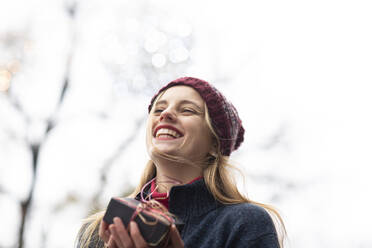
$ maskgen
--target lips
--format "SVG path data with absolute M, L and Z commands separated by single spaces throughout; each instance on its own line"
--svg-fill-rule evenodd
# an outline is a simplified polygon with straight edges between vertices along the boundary
M 172 126 L 168 125 L 159 125 L 155 130 L 153 134 L 153 136 L 158 138 L 159 137 L 161 136 L 164 137 L 179 138 L 183 136 L 182 132 L 180 131 L 176 128 Z

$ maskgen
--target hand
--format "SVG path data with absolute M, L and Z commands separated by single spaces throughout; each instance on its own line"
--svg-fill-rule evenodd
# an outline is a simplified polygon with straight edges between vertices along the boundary
M 106 247 L 113 248 L 145 248 L 149 246 L 147 244 L 140 233 L 140 232 L 136 223 L 132 221 L 130 224 L 131 233 L 129 233 L 123 224 L 120 218 L 116 217 L 113 220 L 114 223 L 109 225 L 106 222 L 102 220 L 99 231 L 99 235 L 104 242 Z
M 114 223 L 110 225 L 102 220 L 99 231 L 99 235 L 104 242 L 106 247 L 113 248 L 144 248 L 148 246 L 141 234 L 137 224 L 133 221 L 129 222 L 131 232 L 129 233 L 123 224 L 120 218 L 116 217 L 113 219 Z M 166 248 L 183 248 L 184 246 L 183 242 L 176 227 L 172 224 L 169 235 L 170 239 L 170 243 Z

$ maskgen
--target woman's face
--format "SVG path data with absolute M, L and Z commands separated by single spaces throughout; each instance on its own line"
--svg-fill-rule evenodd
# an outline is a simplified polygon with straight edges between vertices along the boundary
M 148 135 L 152 136 L 147 138 L 147 148 L 151 155 L 153 148 L 156 147 L 158 151 L 175 156 L 179 156 L 192 161 L 200 161 L 204 159 L 211 150 L 212 142 L 212 135 L 208 127 L 204 117 L 204 101 L 196 90 L 187 86 L 175 86 L 166 90 L 162 96 L 158 100 L 155 104 L 149 116 L 148 125 Z

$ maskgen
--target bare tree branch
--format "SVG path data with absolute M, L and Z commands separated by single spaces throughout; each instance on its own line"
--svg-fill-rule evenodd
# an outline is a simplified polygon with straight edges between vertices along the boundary
M 32 155 L 32 165 L 33 171 L 31 187 L 30 192 L 27 199 L 21 203 L 22 214 L 21 217 L 21 224 L 19 230 L 19 241 L 18 239 L 19 248 L 23 248 L 24 244 L 24 240 L 25 226 L 27 218 L 31 208 L 37 177 L 38 164 L 38 160 L 40 153 L 40 147 L 42 146 L 51 130 L 55 127 L 53 116 L 56 116 L 64 102 L 68 88 L 70 80 L 70 75 L 72 58 L 75 51 L 76 37 L 76 33 L 73 27 L 72 32 L 72 39 L 69 54 L 66 61 L 66 67 L 63 85 L 59 98 L 58 102 L 53 113 L 47 121 L 47 126 L 45 131 L 44 136 L 38 143 L 34 144 L 28 142 Z M 73 7 L 66 9 L 69 16 L 73 19 L 75 18 L 76 3 Z M 45 232 L 42 236 L 46 237 Z M 22 108 L 18 107 L 20 110 Z M 15 106 L 19 106 L 18 104 Z
M 94 195 L 92 199 L 92 205 L 96 207 L 97 208 L 99 208 L 98 204 L 100 195 L 101 195 L 104 189 L 107 184 L 107 175 L 110 170 L 110 169 L 115 162 L 126 149 L 130 147 L 130 144 L 134 141 L 137 136 L 137 132 L 131 132 L 131 135 L 126 138 L 105 162 L 100 171 L 100 185 L 98 186 L 98 190 Z M 135 128 L 141 126 L 144 122 L 146 120 L 146 116 L 140 116 L 135 122 Z

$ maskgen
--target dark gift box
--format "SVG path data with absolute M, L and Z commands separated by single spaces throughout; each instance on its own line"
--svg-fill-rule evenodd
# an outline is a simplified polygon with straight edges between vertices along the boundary
M 146 241 L 150 247 L 163 247 L 167 241 L 167 237 L 168 233 L 173 221 L 176 222 L 172 217 L 167 217 L 172 219 L 170 220 L 160 214 L 158 209 L 154 210 L 150 208 L 146 208 L 141 210 L 139 214 L 135 215 L 133 219 L 137 224 L 143 237 Z M 131 219 L 137 208 L 141 202 L 137 200 L 130 198 L 119 198 L 113 197 L 110 201 L 103 219 L 106 223 L 113 224 L 113 217 L 120 217 L 126 228 L 127 227 Z

